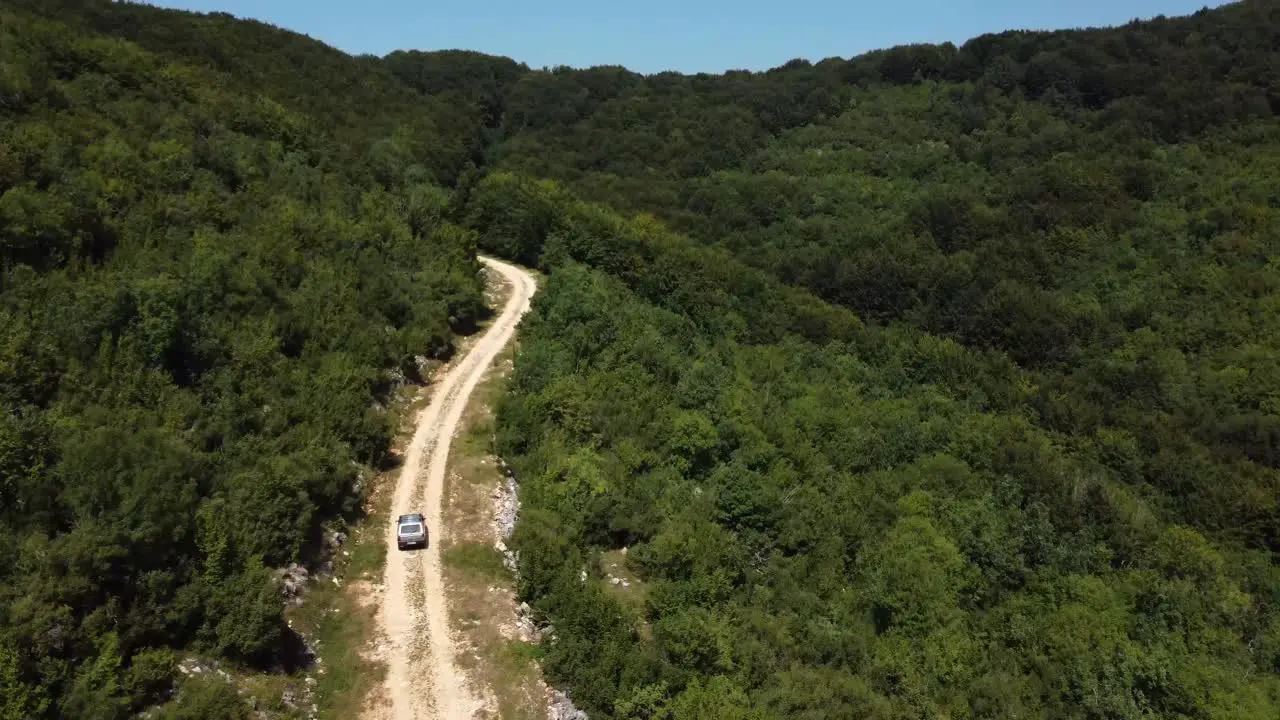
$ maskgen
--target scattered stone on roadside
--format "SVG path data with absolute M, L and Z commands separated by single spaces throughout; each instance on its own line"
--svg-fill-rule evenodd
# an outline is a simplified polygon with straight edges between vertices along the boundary
M 516 523 L 519 509 L 518 490 L 518 483 L 512 474 L 506 473 L 504 479 L 495 490 L 494 495 L 496 507 L 494 517 L 496 529 L 498 537 L 504 539 L 510 537 Z
M 506 569 L 513 573 L 518 573 L 518 557 L 515 552 L 509 549 L 503 541 L 500 539 L 495 542 L 494 548 L 503 556 L 503 564 Z
M 513 474 L 506 472 L 505 467 L 500 458 L 496 461 L 503 470 L 504 480 L 495 488 L 493 496 L 495 502 L 494 527 L 498 539 L 495 543 L 495 548 L 502 554 L 504 567 L 513 574 L 518 571 L 518 555 L 506 546 L 504 540 L 510 537 L 514 530 L 519 510 L 518 484 Z
M 540 639 L 542 634 L 535 621 L 534 621 L 532 608 L 525 602 L 521 602 L 517 607 L 517 611 L 516 626 L 519 632 L 521 640 L 527 642 L 536 642 Z

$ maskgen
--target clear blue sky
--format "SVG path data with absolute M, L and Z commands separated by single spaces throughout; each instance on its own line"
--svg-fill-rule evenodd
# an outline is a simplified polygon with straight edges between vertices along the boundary
M 1225 4 L 1214 0 L 771 0 L 656 0 L 620 2 L 605 0 L 361 0 L 158 0 L 155 4 L 201 11 L 220 11 L 264 21 L 309 35 L 351 53 L 385 54 L 396 49 L 467 49 L 511 57 L 535 68 L 561 64 L 577 67 L 612 64 L 648 74 L 664 70 L 720 72 L 729 69 L 764 70 L 800 56 L 815 61 L 832 56 L 849 57 L 874 49 L 912 42 L 960 42 L 979 34 L 1010 29 L 1045 29 L 1120 24 L 1136 17 L 1188 14 L 1204 6 Z

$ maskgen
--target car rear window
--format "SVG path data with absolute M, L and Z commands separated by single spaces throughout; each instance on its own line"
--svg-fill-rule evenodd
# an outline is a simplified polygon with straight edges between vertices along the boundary
M 419 524 L 406 524 L 401 526 L 400 534 L 405 535 L 421 533 L 422 526 Z

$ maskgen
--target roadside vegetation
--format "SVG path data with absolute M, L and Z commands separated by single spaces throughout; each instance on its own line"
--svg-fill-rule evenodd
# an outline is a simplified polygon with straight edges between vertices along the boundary
M 845 61 L 795 62 L 764 75 L 639 77 L 615 68 L 520 77 L 509 94 L 506 116 L 519 131 L 490 150 L 496 168 L 468 190 L 468 217 L 489 248 L 548 270 L 499 417 L 499 447 L 521 477 L 520 592 L 556 630 L 543 669 L 595 718 L 1266 717 L 1280 709 L 1280 492 L 1277 270 L 1280 77 L 1269 71 L 1280 14 L 1275 3 L 1245 2 L 1191 16 L 1088 32 L 1006 33 L 955 46 L 908 46 Z M 622 549 L 646 592 L 638 605 L 593 569 Z

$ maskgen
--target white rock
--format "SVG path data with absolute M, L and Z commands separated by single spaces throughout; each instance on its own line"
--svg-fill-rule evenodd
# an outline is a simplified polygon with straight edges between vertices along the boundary
M 567 694 L 554 688 L 549 691 L 551 701 L 548 709 L 551 720 L 588 720 L 586 713 L 576 708 Z

